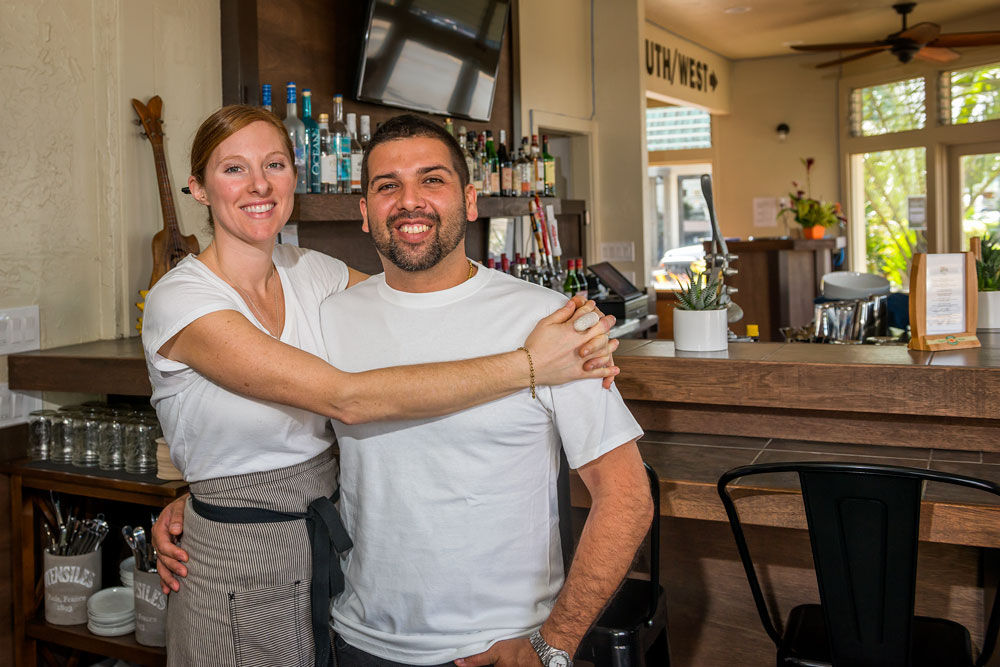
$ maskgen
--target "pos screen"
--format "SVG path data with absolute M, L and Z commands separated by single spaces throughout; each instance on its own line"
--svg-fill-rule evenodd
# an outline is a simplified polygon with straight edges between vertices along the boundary
M 608 262 L 600 262 L 602 263 L 593 264 L 588 267 L 590 271 L 597 275 L 601 282 L 607 286 L 610 290 L 625 299 L 643 294 L 643 293 L 623 275 Z

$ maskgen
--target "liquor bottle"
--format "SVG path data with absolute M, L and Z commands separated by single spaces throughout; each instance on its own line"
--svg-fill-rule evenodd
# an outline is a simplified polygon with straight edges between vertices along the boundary
M 489 156 L 487 148 L 486 132 L 481 132 L 478 137 L 479 145 L 479 160 L 482 177 L 482 196 L 491 196 L 492 192 L 491 187 Z
M 575 262 L 576 279 L 578 286 L 578 290 L 584 292 L 585 299 L 587 295 L 588 289 L 586 278 L 583 269 L 583 260 L 579 257 Z
M 333 97 L 334 105 L 334 119 L 330 129 L 331 139 L 336 157 L 336 187 L 335 192 L 345 194 L 350 193 L 351 189 L 351 138 L 344 121 L 343 99 L 342 95 L 338 94 Z
M 501 270 L 505 273 L 510 273 L 510 262 L 506 254 L 507 253 L 501 253 Z
M 302 121 L 305 128 L 306 144 L 307 184 L 307 191 L 314 193 L 321 193 L 320 139 L 318 123 L 312 118 L 312 95 L 310 89 L 304 89 L 302 93 L 303 101 L 303 110 Z
M 495 259 L 491 257 L 486 260 L 487 261 L 486 265 L 488 269 L 495 269 L 496 267 Z
M 544 191 L 544 164 L 539 149 L 537 135 L 532 135 L 531 152 L 532 170 L 533 184 L 530 193 L 533 197 L 535 195 L 542 196 Z
M 549 285 L 554 291 L 561 291 L 567 275 L 562 266 L 561 258 L 558 254 L 553 257 L 553 264 L 554 270 Z
M 513 277 L 518 278 L 522 278 L 522 271 L 521 258 L 520 254 L 515 252 L 514 262 L 512 264 L 510 273 Z
M 329 116 L 325 113 L 320 113 L 318 122 L 320 138 L 320 171 L 321 193 L 329 193 L 334 191 L 336 167 L 336 157 L 332 150 L 329 129 Z
M 490 192 L 490 196 L 501 196 L 500 188 L 501 184 L 500 177 L 500 163 L 495 143 L 494 142 L 492 131 L 486 130 L 486 148 L 489 166 Z
M 298 118 L 297 107 L 296 86 L 295 82 L 288 82 L 286 89 L 286 115 L 283 122 L 287 130 L 295 153 L 293 158 L 297 173 L 295 193 L 307 193 L 307 166 L 305 161 L 306 153 L 306 146 L 305 127 L 302 121 Z
M 454 131 L 454 127 L 452 119 L 447 116 L 444 121 L 444 128 L 450 135 L 454 136 L 455 132 Z
M 473 158 L 468 148 L 467 141 L 468 137 L 464 126 L 459 127 L 458 139 L 462 154 L 467 167 L 469 182 L 474 184 L 474 167 Z
M 516 156 L 514 156 L 512 150 L 511 173 L 511 192 L 510 196 L 518 197 L 521 196 L 521 188 L 522 184 L 521 177 L 521 166 L 523 154 L 520 148 Z
M 471 131 L 467 134 L 466 147 L 469 152 L 472 163 L 470 169 L 470 181 L 473 185 L 478 196 L 482 195 L 483 186 L 481 166 L 481 159 L 478 150 L 475 132 Z
M 522 137 L 522 145 L 520 150 L 521 158 L 519 162 L 520 180 L 521 188 L 518 196 L 528 197 L 531 193 L 533 182 L 533 177 L 531 169 L 532 165 L 530 157 L 530 149 L 528 137 Z
M 347 113 L 347 127 L 351 138 L 350 145 L 350 192 L 357 194 L 362 193 L 361 180 L 361 174 L 363 151 L 360 143 L 357 138 L 357 115 L 354 113 Z
M 272 90 L 270 84 L 262 84 L 261 89 L 261 96 L 262 108 L 268 111 L 272 111 Z
M 363 151 L 367 149 L 371 134 L 370 125 L 370 116 L 366 114 L 360 115 L 360 131 L 359 142 L 361 145 Z
M 498 151 L 498 159 L 500 170 L 500 192 L 501 196 L 509 197 L 513 195 L 513 163 L 506 147 L 506 134 L 504 129 L 501 129 L 499 136 L 500 141 Z
M 574 296 L 580 289 L 574 269 L 574 260 L 567 260 L 567 267 L 566 278 L 562 285 L 562 292 L 568 297 Z
M 549 152 L 547 135 L 543 135 L 542 153 L 541 156 L 543 161 L 544 177 L 543 194 L 547 197 L 556 197 L 556 185 L 555 181 L 556 177 L 555 162 L 555 158 Z

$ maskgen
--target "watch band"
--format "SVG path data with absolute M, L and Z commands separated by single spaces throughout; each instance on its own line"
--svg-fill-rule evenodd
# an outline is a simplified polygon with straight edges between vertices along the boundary
M 570 655 L 565 651 L 550 646 L 541 635 L 540 630 L 536 630 L 529 638 L 530 644 L 540 659 L 544 667 L 573 667 L 573 662 Z

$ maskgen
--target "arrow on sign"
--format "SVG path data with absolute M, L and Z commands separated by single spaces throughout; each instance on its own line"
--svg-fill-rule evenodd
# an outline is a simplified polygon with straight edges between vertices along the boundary
M 718 80 L 713 70 L 709 79 L 709 82 L 712 88 L 713 92 L 715 91 L 718 81 Z

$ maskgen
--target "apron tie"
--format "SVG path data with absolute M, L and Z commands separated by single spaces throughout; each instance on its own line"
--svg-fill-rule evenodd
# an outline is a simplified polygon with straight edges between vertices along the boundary
M 234 524 L 273 523 L 305 519 L 312 552 L 312 577 L 310 591 L 312 626 L 317 667 L 328 667 L 331 655 L 331 648 L 329 630 L 329 612 L 332 599 L 344 589 L 344 576 L 340 566 L 339 557 L 354 546 L 335 506 L 340 494 L 339 487 L 330 497 L 320 497 L 310 502 L 307 512 L 284 512 L 260 508 L 232 508 L 208 504 L 191 495 L 192 508 L 200 516 L 210 521 Z M 335 551 L 338 558 L 332 556 Z

